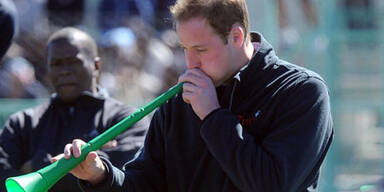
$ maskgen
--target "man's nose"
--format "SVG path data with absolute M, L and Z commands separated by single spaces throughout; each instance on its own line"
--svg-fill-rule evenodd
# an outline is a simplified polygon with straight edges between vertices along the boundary
M 200 67 L 201 63 L 200 59 L 194 54 L 189 52 L 186 52 L 187 68 L 189 69 L 198 68 Z
M 67 75 L 71 73 L 72 71 L 71 67 L 67 65 L 63 65 L 59 67 L 57 71 L 59 75 Z

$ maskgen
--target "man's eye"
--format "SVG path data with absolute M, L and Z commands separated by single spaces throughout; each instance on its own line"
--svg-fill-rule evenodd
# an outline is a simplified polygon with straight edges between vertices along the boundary
M 205 52 L 207 50 L 205 49 L 197 49 L 197 52 Z
M 186 48 L 184 46 L 180 45 L 178 45 L 179 48 L 185 50 Z

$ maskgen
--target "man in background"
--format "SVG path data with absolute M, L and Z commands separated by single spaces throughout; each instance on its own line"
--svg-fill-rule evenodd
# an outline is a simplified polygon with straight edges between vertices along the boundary
M 36 107 L 15 113 L 9 119 L 0 133 L 0 167 L 1 191 L 5 191 L 4 184 L 6 178 L 35 171 L 50 164 L 50 158 L 61 153 L 64 146 L 75 138 L 81 138 L 87 142 L 120 121 L 136 110 L 126 106 L 110 97 L 98 84 L 98 79 L 102 68 L 95 41 L 86 33 L 75 28 L 68 27 L 60 30 L 51 36 L 47 45 L 47 62 L 50 79 L 55 91 L 49 102 Z M 148 119 L 143 119 L 113 140 L 104 145 L 97 153 L 113 162 L 120 168 L 127 159 L 131 159 L 143 143 L 145 131 L 148 126 Z M 56 183 L 50 191 L 69 191 L 73 192 L 81 191 L 77 184 L 76 179 L 69 174 Z

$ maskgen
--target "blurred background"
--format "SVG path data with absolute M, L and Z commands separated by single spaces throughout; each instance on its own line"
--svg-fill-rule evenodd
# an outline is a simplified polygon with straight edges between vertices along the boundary
M 371 184 L 384 183 L 384 0 L 247 0 L 250 15 L 251 29 L 263 33 L 264 37 L 274 46 L 279 57 L 290 62 L 312 69 L 324 77 L 329 87 L 335 127 L 335 140 L 322 170 L 321 191 L 331 191 L 350 192 L 370 189 Z M 14 0 L 19 13 L 19 28 L 15 41 L 0 65 L 0 119 L 1 127 L 10 114 L 18 110 L 33 106 L 47 100 L 52 92 L 52 88 L 48 81 L 46 68 L 45 47 L 49 35 L 64 26 L 75 26 L 89 33 L 97 40 L 103 65 L 100 82 L 109 92 L 111 96 L 129 105 L 140 107 L 176 83 L 179 74 L 183 72 L 185 64 L 183 51 L 178 47 L 176 34 L 173 28 L 168 6 L 173 4 L 175 0 Z

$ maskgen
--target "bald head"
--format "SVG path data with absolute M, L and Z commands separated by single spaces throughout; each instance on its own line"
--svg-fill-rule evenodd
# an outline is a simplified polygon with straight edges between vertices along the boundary
M 97 45 L 96 44 L 95 40 L 89 35 L 83 31 L 80 30 L 72 27 L 66 27 L 56 32 L 50 36 L 47 46 L 49 47 L 50 44 L 55 43 L 68 43 L 76 47 L 91 59 L 98 57 Z

